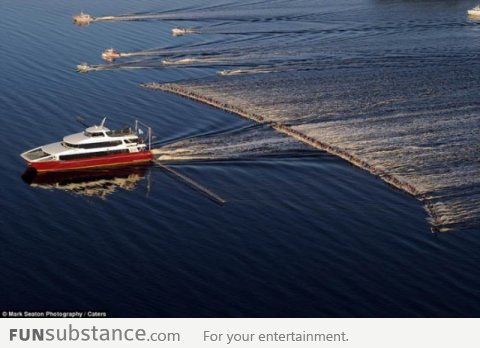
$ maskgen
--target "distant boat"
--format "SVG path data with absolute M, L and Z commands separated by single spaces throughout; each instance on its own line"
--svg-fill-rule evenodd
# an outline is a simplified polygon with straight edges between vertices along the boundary
M 33 168 L 39 172 L 56 171 L 125 165 L 144 163 L 152 160 L 153 156 L 150 150 L 151 144 L 151 129 L 148 128 L 147 139 L 142 138 L 143 131 L 138 128 L 138 121 L 136 121 L 134 128 L 126 128 L 118 130 L 111 130 L 104 126 L 106 118 L 104 118 L 99 126 L 86 127 L 85 131 L 64 137 L 63 141 L 41 146 L 27 151 L 20 155 L 27 162 L 28 166 Z M 148 144 L 144 143 L 148 140 Z
M 110 49 L 106 49 L 101 55 L 102 59 L 109 62 L 113 62 L 116 59 L 120 58 L 121 56 L 120 52 L 119 52 L 113 48 L 108 48 Z
M 177 27 L 172 29 L 172 35 L 175 36 L 182 36 L 190 33 L 194 33 L 198 32 L 198 31 L 192 28 L 187 28 Z
M 76 66 L 76 71 L 80 73 L 86 73 L 94 69 L 91 68 L 88 63 L 82 63 Z
M 85 13 L 82 10 L 79 15 L 77 15 L 73 16 L 73 21 L 75 24 L 82 25 L 90 24 L 90 22 L 94 21 L 95 18 L 90 15 Z
M 480 16 L 480 5 L 478 5 L 473 8 L 467 11 L 468 15 L 475 16 Z

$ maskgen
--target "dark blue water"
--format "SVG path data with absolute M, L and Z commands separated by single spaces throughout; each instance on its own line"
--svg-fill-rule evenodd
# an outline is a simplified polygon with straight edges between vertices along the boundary
M 155 13 L 167 10 L 200 11 L 209 5 L 202 2 L 118 1 L 114 3 L 43 1 L 2 2 L 0 14 L 0 77 L 1 132 L 0 239 L 1 309 L 60 310 L 96 309 L 108 311 L 112 316 L 223 317 L 310 316 L 315 317 L 478 316 L 480 312 L 478 267 L 480 236 L 475 228 L 452 233 L 432 234 L 421 203 L 371 175 L 336 158 L 287 139 L 276 151 L 254 142 L 251 123 L 224 112 L 176 96 L 138 88 L 140 82 L 200 79 L 215 74 L 216 69 L 187 67 L 104 71 L 83 75 L 74 72 L 74 66 L 82 61 L 100 64 L 99 53 L 109 46 L 132 52 L 150 48 L 197 45 L 235 45 L 235 40 L 256 40 L 244 35 L 214 33 L 172 38 L 169 30 L 179 23 L 167 21 L 98 22 L 86 27 L 74 27 L 70 16 L 82 9 L 96 15 L 128 14 L 140 12 Z M 107 114 L 111 125 L 121 125 L 138 117 L 153 127 L 159 143 L 200 135 L 221 135 L 226 147 L 244 141 L 241 157 L 236 152 L 212 161 L 178 161 L 172 166 L 224 197 L 229 203 L 220 206 L 155 166 L 99 173 L 38 179 L 29 185 L 20 177 L 26 168 L 18 153 L 82 129 L 75 121 L 75 115 L 83 115 L 94 124 Z M 446 16 L 453 12 L 457 18 L 474 5 L 467 1 L 409 2 L 391 1 L 391 6 L 405 13 L 422 11 L 434 21 L 436 9 Z M 357 1 L 354 7 L 366 15 L 356 27 L 363 28 L 376 21 L 376 10 L 385 12 L 384 2 Z M 327 5 L 331 11 L 348 16 L 348 5 L 334 2 Z M 420 33 L 407 31 L 403 40 L 414 40 Z M 266 129 L 263 137 L 276 137 Z M 387 45 L 384 35 L 377 45 Z M 193 26 L 205 26 L 191 18 Z

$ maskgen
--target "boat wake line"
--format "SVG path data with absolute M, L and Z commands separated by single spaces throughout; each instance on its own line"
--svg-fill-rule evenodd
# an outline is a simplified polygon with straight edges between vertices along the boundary
M 173 176 L 175 176 L 194 189 L 205 195 L 212 200 L 217 203 L 221 204 L 225 204 L 227 201 L 223 198 L 218 195 L 207 188 L 188 177 L 182 174 L 171 167 L 164 164 L 160 162 L 155 163 L 162 169 Z
M 286 156 L 302 154 L 311 154 L 308 148 L 289 137 L 286 137 L 274 131 L 271 127 L 264 125 L 257 125 L 225 132 L 203 135 L 180 140 L 163 146 L 155 147 L 152 151 L 155 157 L 156 161 L 166 162 L 167 161 L 204 161 L 243 160 L 269 157 L 270 156 Z
M 161 67 L 161 62 L 152 61 L 154 62 L 148 61 L 131 61 L 127 62 L 110 64 L 94 64 L 82 63 L 76 66 L 76 71 L 79 73 L 86 73 L 98 71 L 117 70 L 131 70 L 142 69 L 157 68 Z

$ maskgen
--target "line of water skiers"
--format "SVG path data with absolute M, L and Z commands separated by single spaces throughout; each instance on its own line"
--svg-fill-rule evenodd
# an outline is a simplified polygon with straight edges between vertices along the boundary
M 439 224 L 435 223 L 441 218 L 435 212 L 434 206 L 431 202 L 424 200 L 419 191 L 412 185 L 399 179 L 393 175 L 387 173 L 373 166 L 359 158 L 338 147 L 324 143 L 283 124 L 279 123 L 272 123 L 272 127 L 284 133 L 294 137 L 315 147 L 342 158 L 355 165 L 371 173 L 380 177 L 386 182 L 424 201 L 425 206 L 434 226 Z M 210 97 L 201 95 L 183 86 L 170 83 L 148 83 L 141 86 L 148 88 L 161 90 L 174 93 L 195 100 L 200 101 L 223 110 L 233 112 L 245 118 L 261 123 L 265 123 L 265 119 L 260 115 L 246 111 L 239 107 L 218 101 Z

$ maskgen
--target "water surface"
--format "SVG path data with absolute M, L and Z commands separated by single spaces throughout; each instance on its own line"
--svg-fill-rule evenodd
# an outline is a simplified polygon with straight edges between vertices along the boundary
M 39 3 L 32 1 L 2 2 L 0 14 L 2 80 L 0 97 L 2 144 L 0 242 L 2 246 L 0 270 L 5 279 L 0 298 L 0 308 L 66 310 L 90 309 L 107 310 L 112 316 L 313 316 L 317 317 L 358 316 L 479 316 L 478 227 L 467 227 L 452 233 L 432 234 L 421 202 L 339 159 L 220 110 L 173 95 L 138 88 L 141 82 L 197 81 L 216 93 L 223 87 L 225 94 L 237 102 L 252 100 L 250 88 L 261 102 L 251 104 L 272 117 L 286 117 L 297 128 L 316 133 L 323 123 L 316 116 L 331 117 L 322 134 L 336 139 L 343 124 L 352 135 L 350 147 L 373 157 L 367 143 L 376 143 L 383 135 L 365 131 L 375 115 L 380 123 L 405 111 L 413 120 L 418 113 L 440 119 L 447 145 L 456 133 L 459 140 L 476 139 L 475 61 L 478 27 L 465 17 L 465 10 L 473 6 L 469 1 L 405 2 L 327 2 L 309 18 L 302 15 L 312 6 L 275 2 L 278 11 L 270 11 L 273 3 L 263 1 L 252 7 L 235 5 L 209 9 L 216 2 L 192 2 L 118 1 L 113 4 L 52 1 Z M 154 166 L 78 177 L 56 178 L 26 184 L 21 177 L 25 167 L 18 154 L 28 148 L 53 141 L 82 127 L 74 121 L 76 115 L 83 115 L 94 124 L 107 114 L 110 126 L 126 124 L 137 116 L 154 128 L 158 143 L 190 149 L 191 158 L 178 159 L 171 165 L 228 200 L 222 207 Z M 141 52 L 149 49 L 178 50 L 175 54 L 144 57 L 133 67 L 143 67 L 146 58 L 153 69 L 114 69 L 82 75 L 74 72 L 74 66 L 83 61 L 100 65 L 100 51 L 113 46 L 124 52 Z M 262 90 L 283 91 L 285 78 L 295 81 L 323 81 L 320 104 L 302 103 L 302 94 L 293 93 L 291 99 L 271 99 L 268 106 Z M 71 15 L 82 9 L 95 15 L 170 14 L 170 20 L 98 22 L 84 28 L 71 25 Z M 214 52 L 225 63 L 163 67 L 161 59 L 189 57 L 195 48 L 205 56 Z M 237 84 L 215 77 L 218 70 L 261 68 L 285 72 L 241 75 Z M 316 68 L 311 74 L 299 68 L 290 69 L 294 57 L 285 60 L 285 52 L 297 52 Z M 169 33 L 174 26 L 194 26 L 206 32 L 175 38 Z M 460 202 L 475 198 L 470 191 L 456 192 Z M 463 121 L 448 127 L 449 116 Z M 472 130 L 471 138 L 464 136 L 467 124 Z M 301 110 L 293 119 L 289 110 Z M 415 93 L 423 86 L 425 97 Z M 389 129 L 384 141 L 392 141 Z M 364 112 L 353 117 L 355 109 Z M 409 175 L 418 175 L 413 167 Z

